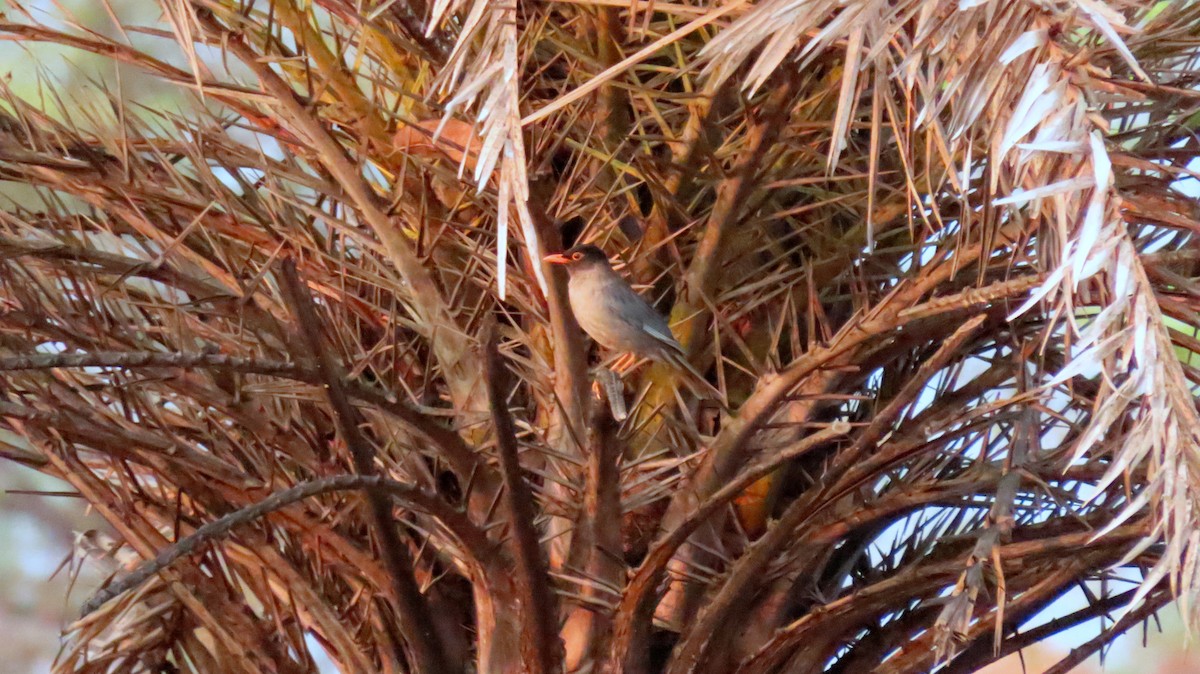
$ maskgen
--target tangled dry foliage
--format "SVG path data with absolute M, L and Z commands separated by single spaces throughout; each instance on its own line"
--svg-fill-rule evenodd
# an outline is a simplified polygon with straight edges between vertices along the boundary
M 577 0 L 505 2 L 482 0 L 160 0 L 157 23 L 86 25 L 46 3 L 11 1 L 0 22 L 3 39 L 66 46 L 142 70 L 178 87 L 192 104 L 182 112 L 150 109 L 113 91 L 90 103 L 47 82 L 36 100 L 5 89 L 0 111 L 0 178 L 29 190 L 0 213 L 0 358 L 4 456 L 65 480 L 111 524 L 115 538 L 86 537 L 115 575 L 66 634 L 59 671 L 297 672 L 314 670 L 318 650 L 345 672 L 967 672 L 1065 629 L 1091 622 L 1099 634 L 1052 670 L 1061 674 L 1176 598 L 1194 622 L 1200 570 L 1200 432 L 1196 404 L 1200 254 L 1192 159 L 1200 149 L 1200 4 L 1102 0 Z M 592 385 L 598 363 L 565 306 L 564 275 L 541 266 L 540 253 L 578 241 L 600 242 L 672 319 L 677 336 L 727 400 L 699 401 L 657 364 L 627 373 L 623 402 Z M 1030 620 L 1070 591 L 1085 600 L 1054 621 Z

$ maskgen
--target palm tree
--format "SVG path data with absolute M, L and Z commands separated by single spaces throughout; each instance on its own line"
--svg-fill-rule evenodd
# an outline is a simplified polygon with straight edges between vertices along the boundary
M 1064 672 L 1175 599 L 1193 620 L 1200 518 L 1197 205 L 1200 8 L 1195 2 L 931 0 L 640 1 L 166 0 L 109 5 L 91 23 L 40 3 L 14 0 L 0 19 L 3 39 L 86 52 L 175 88 L 179 105 L 143 106 L 124 81 L 65 91 L 47 79 L 35 93 L 0 84 L 0 175 L 13 195 L 0 217 L 0 413 L 4 456 L 66 481 L 113 529 L 90 548 L 121 563 L 67 633 L 59 671 L 309 672 L 325 657 L 345 672 L 968 672 L 1072 626 L 1096 621 L 1104 630 L 1051 671 Z M 693 365 L 722 391 L 722 400 L 698 399 L 673 370 L 653 363 L 616 373 L 575 325 L 562 276 L 540 257 L 579 241 L 600 244 L 670 320 Z M 1077 589 L 1087 605 L 1049 623 L 1034 616 Z

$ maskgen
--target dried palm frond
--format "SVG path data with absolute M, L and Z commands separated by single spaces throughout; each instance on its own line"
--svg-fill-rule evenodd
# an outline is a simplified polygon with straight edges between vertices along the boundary
M 796 0 L 705 2 L 259 1 L 161 0 L 94 15 L 15 2 L 0 21 L 3 44 L 53 46 L 121 65 L 119 81 L 90 72 L 87 86 L 62 87 L 31 67 L 0 85 L 0 421 L 8 439 L 0 454 L 64 480 L 108 522 L 125 562 L 67 632 L 58 670 L 309 671 L 325 656 L 343 671 L 967 672 L 1079 623 L 1110 625 L 1057 666 L 1062 672 L 1176 599 L 1194 624 L 1200 553 L 1197 388 L 1200 384 L 1200 211 L 1197 207 L 1200 11 L 1193 3 Z M 670 321 L 691 362 L 725 399 L 700 401 L 672 370 L 649 365 L 616 376 L 583 339 L 568 307 L 564 276 L 542 266 L 541 253 L 581 241 L 601 244 Z M 1037 616 L 1071 593 L 1083 607 L 1048 622 Z M 138 98 L 149 82 L 172 94 L 169 106 Z M 508 246 L 513 215 L 524 246 Z
M 532 260 L 540 259 L 540 248 L 529 205 L 528 163 L 521 125 L 520 102 L 523 71 L 518 56 L 517 3 L 495 3 L 484 0 L 474 0 L 467 9 L 467 0 L 437 0 L 432 7 L 428 33 L 442 26 L 447 15 L 466 9 L 458 40 L 445 65 L 440 89 L 455 92 L 446 104 L 445 117 L 435 135 L 435 139 L 456 108 L 479 100 L 477 120 L 482 125 L 480 147 L 475 163 L 474 178 L 480 191 L 484 190 L 493 174 L 497 175 L 496 202 L 497 239 L 496 258 L 498 293 L 501 300 L 505 299 L 506 283 L 508 227 L 510 210 L 516 211 Z M 544 291 L 547 286 L 542 266 L 535 263 L 532 268 L 540 286 Z M 477 37 L 480 43 L 477 48 L 470 48 Z

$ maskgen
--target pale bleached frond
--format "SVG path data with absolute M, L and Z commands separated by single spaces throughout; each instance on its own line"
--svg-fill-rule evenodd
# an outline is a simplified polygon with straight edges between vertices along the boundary
M 1073 317 L 1073 303 L 1095 302 L 1097 285 L 1104 288 L 1101 311 L 1082 325 L 1071 319 L 1062 334 L 1072 336 L 1073 354 L 1052 384 L 1077 374 L 1099 375 L 1107 385 L 1074 449 L 1074 460 L 1113 448 L 1112 463 L 1096 487 L 1099 496 L 1112 482 L 1144 469 L 1148 480 L 1125 508 L 1098 536 L 1103 535 L 1149 506 L 1158 522 L 1140 548 L 1160 541 L 1168 550 L 1147 573 L 1130 606 L 1137 606 L 1165 576 L 1181 598 L 1192 595 L 1199 586 L 1195 570 L 1200 548 L 1194 533 L 1200 522 L 1200 462 L 1195 451 L 1200 441 L 1200 418 L 1152 285 L 1121 208 L 1121 192 L 1115 184 L 1108 129 L 1091 113 L 1088 94 L 1064 53 L 1053 49 L 1034 66 L 1005 129 L 997 131 L 994 160 L 1004 169 L 993 174 L 993 182 L 1022 185 L 993 205 L 1021 209 L 1041 220 L 1043 229 L 1060 234 L 1056 254 L 1048 262 L 1054 271 L 1019 312 L 1029 311 L 1038 297 L 1053 301 L 1061 316 Z M 1078 26 L 1106 38 L 1139 77 L 1147 77 L 1113 26 L 1132 34 L 1121 15 L 1098 1 L 1079 0 Z M 1047 11 L 1005 49 L 1002 66 L 1045 43 L 1037 25 L 1064 17 Z M 1200 614 L 1192 612 L 1192 623 L 1200 623 Z
M 742 88 L 753 94 L 780 68 L 804 68 L 834 44 L 845 44 L 839 95 L 831 140 L 827 153 L 827 171 L 833 172 L 845 147 L 845 139 L 864 84 L 860 79 L 860 72 L 874 72 L 879 65 L 884 73 L 892 68 L 886 46 L 900 26 L 896 18 L 900 11 L 883 0 L 867 0 L 845 3 L 834 0 L 769 0 L 755 6 L 708 42 L 698 55 L 698 61 L 705 64 L 705 73 L 714 89 L 749 62 L 748 72 L 739 76 Z
M 481 142 L 473 177 L 481 193 L 493 179 L 496 185 L 496 246 L 497 282 L 500 299 L 506 295 L 510 215 L 515 211 L 536 279 L 544 292 L 547 287 L 540 261 L 541 247 L 529 208 L 528 160 L 522 130 L 520 107 L 523 66 L 519 52 L 517 1 L 495 3 L 484 0 L 440 0 L 431 7 L 430 32 L 441 26 L 449 15 L 463 13 L 459 38 L 441 76 L 440 89 L 451 96 L 445 106 L 444 120 L 448 120 L 460 108 L 474 108 L 475 123 L 480 127 Z

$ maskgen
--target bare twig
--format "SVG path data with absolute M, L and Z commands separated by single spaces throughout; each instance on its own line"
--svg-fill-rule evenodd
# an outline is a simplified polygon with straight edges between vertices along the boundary
M 1068 674 L 1115 638 L 1154 614 L 1169 603 L 1172 598 L 1168 591 L 1159 591 L 1145 598 L 1144 603 L 1132 609 L 1111 626 L 1082 645 L 1071 650 L 1069 654 L 1049 669 L 1045 674 Z

